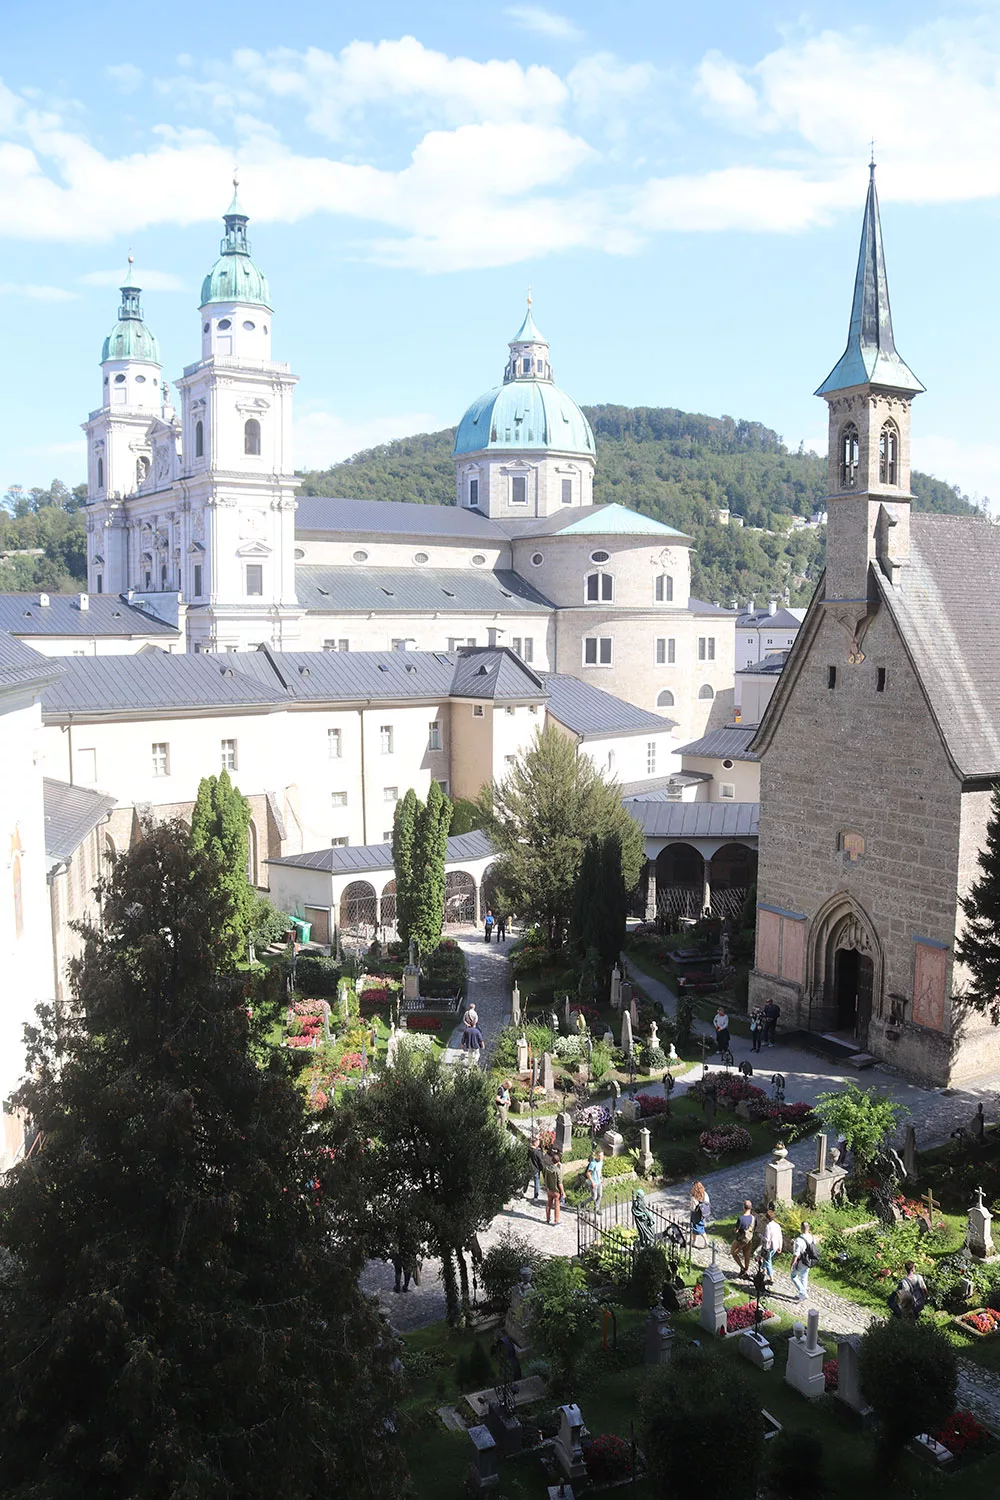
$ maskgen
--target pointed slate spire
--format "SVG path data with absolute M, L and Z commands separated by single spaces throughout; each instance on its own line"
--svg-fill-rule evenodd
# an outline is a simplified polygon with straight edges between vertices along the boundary
M 894 342 L 875 179 L 875 163 L 872 159 L 855 283 L 850 326 L 846 348 L 840 360 L 815 394 L 825 396 L 842 389 L 868 384 L 917 394 L 925 389 L 897 353 Z

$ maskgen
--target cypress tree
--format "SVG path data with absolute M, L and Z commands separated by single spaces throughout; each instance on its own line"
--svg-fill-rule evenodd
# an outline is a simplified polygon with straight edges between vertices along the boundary
M 412 866 L 413 910 L 411 933 L 421 954 L 432 952 L 440 941 L 444 915 L 447 842 L 453 806 L 443 793 L 438 783 L 432 780 L 426 804 L 418 802 Z
M 248 854 L 248 830 L 251 815 L 249 805 L 230 780 L 228 771 L 201 779 L 191 821 L 191 839 L 194 850 L 207 852 L 218 873 L 218 878 L 229 899 L 224 931 L 220 935 L 228 952 L 230 968 L 247 956 L 247 940 L 253 926 L 257 902 L 247 876 Z
M 612 832 L 602 837 L 592 835 L 585 845 L 575 886 L 571 931 L 574 943 L 581 956 L 593 955 L 600 992 L 605 995 L 609 991 L 611 970 L 618 959 L 625 939 L 628 897 L 622 866 L 622 843 L 618 833 Z
M 955 945 L 955 959 L 967 969 L 970 983 L 962 992 L 962 998 L 976 1010 L 988 1012 L 994 1025 L 1000 1023 L 1000 782 L 994 787 L 984 846 L 978 854 L 979 878 L 972 884 L 968 896 L 960 901 L 967 922 Z
M 396 887 L 396 923 L 399 940 L 405 944 L 410 942 L 414 913 L 414 849 L 419 803 L 414 790 L 410 787 L 401 801 L 397 802 L 394 812 L 392 850 Z
M 72 969 L 75 1004 L 50 1012 L 29 1036 L 29 1076 L 17 1099 L 42 1132 L 42 1147 L 0 1182 L 0 1219 L 7 1256 L 0 1282 L 0 1435 L 4 1495 L 51 1500 L 234 1500 L 401 1494 L 403 1484 L 392 1419 L 398 1393 L 390 1367 L 395 1347 L 381 1318 L 357 1288 L 367 1249 L 357 1230 L 369 1208 L 355 1186 L 364 1145 L 310 1128 L 287 1054 L 266 1042 L 273 1016 L 262 981 L 226 973 L 232 897 L 215 861 L 177 821 L 160 825 L 118 860 L 103 890 L 102 928 L 84 927 L 84 952 Z

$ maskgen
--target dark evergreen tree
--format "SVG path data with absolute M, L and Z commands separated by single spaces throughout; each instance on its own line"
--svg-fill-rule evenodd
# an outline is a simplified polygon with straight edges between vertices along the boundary
M 220 936 L 228 951 L 230 967 L 248 957 L 247 940 L 253 929 L 257 907 L 256 895 L 248 880 L 248 832 L 251 814 L 249 805 L 231 781 L 228 772 L 224 769 L 218 777 L 212 775 L 200 781 L 191 822 L 191 839 L 194 849 L 207 851 L 229 898 L 226 925 Z
M 9 1253 L 0 1282 L 0 1444 L 3 1494 L 15 1500 L 268 1500 L 397 1494 L 402 1480 L 391 1420 L 396 1394 L 388 1330 L 356 1285 L 365 1249 L 354 1228 L 364 1212 L 355 1187 L 358 1145 L 330 1134 L 331 1157 L 307 1122 L 286 1054 L 265 1042 L 272 1015 L 253 981 L 226 973 L 233 898 L 208 850 L 196 851 L 183 824 L 166 822 L 118 860 L 102 894 L 102 927 L 84 929 L 84 953 L 73 969 L 74 1002 L 29 1033 L 29 1075 L 18 1100 L 41 1131 L 42 1147 L 0 1183 L 1 1236 Z M 307 1185 L 325 1179 L 326 1194 Z
M 1000 783 L 994 787 L 985 837 L 985 845 L 978 854 L 979 875 L 961 904 L 967 922 L 955 945 L 955 959 L 968 970 L 969 981 L 962 991 L 962 998 L 977 1010 L 987 1012 L 994 1024 L 1000 1023 Z
M 398 938 L 406 945 L 410 941 L 414 916 L 413 859 L 416 834 L 417 813 L 419 805 L 415 792 L 411 787 L 395 808 L 393 824 L 392 851 L 396 890 L 396 923 Z
M 581 956 L 593 953 L 600 995 L 605 997 L 609 991 L 611 971 L 620 956 L 625 938 L 629 896 L 622 869 L 622 844 L 620 834 L 613 832 L 602 837 L 591 836 L 585 846 L 574 891 L 574 911 L 571 929 L 575 945 Z
M 440 943 L 444 916 L 447 844 L 453 806 L 442 792 L 437 780 L 431 780 L 426 804 L 418 802 L 412 861 L 413 912 L 410 933 L 420 954 L 430 953 Z

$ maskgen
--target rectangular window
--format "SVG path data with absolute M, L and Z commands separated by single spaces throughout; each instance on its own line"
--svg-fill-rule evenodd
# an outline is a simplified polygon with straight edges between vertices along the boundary
M 193 570 L 193 590 L 195 598 L 200 598 L 202 594 L 202 564 L 195 564 Z
M 699 637 L 698 642 L 698 658 L 702 661 L 714 661 L 716 641 L 714 637 Z
M 656 741 L 649 741 L 647 744 L 647 754 L 646 758 L 647 770 L 647 775 L 651 775 L 655 774 L 656 768 Z
M 331 805 L 337 808 L 348 806 L 348 795 L 346 791 L 335 791 L 331 793 Z
M 524 637 L 524 653 L 523 658 L 526 663 L 533 663 L 533 638 Z
M 529 713 L 533 716 L 537 716 L 538 710 L 538 704 L 530 704 L 528 708 Z
M 484 707 L 480 704 L 475 704 L 473 707 L 473 717 L 484 718 Z
M 656 664 L 661 665 L 666 664 L 667 656 L 666 657 L 667 645 L 666 638 L 656 638 Z
M 584 665 L 612 665 L 612 638 L 606 637 L 584 639 Z
M 719 792 L 720 800 L 735 800 L 735 784 L 726 782 L 719 782 Z
M 96 574 L 96 591 L 98 595 L 103 593 L 103 574 Z
M 573 488 L 571 479 L 564 478 L 561 482 L 561 499 L 562 503 L 567 505 L 572 504 L 573 496 L 572 492 Z
M 881 693 L 885 691 L 886 679 L 886 670 L 883 666 L 876 669 L 876 691 Z
M 407 649 L 407 638 L 391 638 L 391 649 L 394 651 Z
M 667 645 L 667 660 L 668 664 L 675 664 L 676 658 L 676 642 L 675 638 L 668 638 Z
M 437 781 L 443 794 L 447 796 L 449 792 L 449 783 L 447 779 Z
M 512 637 L 511 642 L 511 648 L 515 655 L 523 659 L 522 638 L 518 637 Z
M 147 568 L 145 571 L 145 589 L 148 590 L 151 588 L 151 571 Z
M 441 750 L 441 744 L 440 721 L 430 721 L 428 728 L 428 746 L 429 750 Z
M 391 844 L 394 834 L 394 830 L 390 828 L 390 829 L 383 832 L 382 841 L 387 844 Z
M 515 712 L 515 707 L 512 705 L 507 705 L 505 708 L 505 714 L 508 716 L 514 716 Z
M 527 503 L 527 480 L 526 476 L 512 476 L 511 481 L 511 504 L 524 505 Z
M 328 731 L 328 752 L 329 758 L 336 758 L 338 759 L 342 757 L 342 732 L 340 728 L 330 728 Z
M 152 744 L 151 750 L 152 756 L 152 772 L 155 777 L 164 777 L 169 775 L 169 747 L 167 743 L 158 742 Z
M 323 642 L 323 650 L 329 652 L 349 652 L 349 641 L 346 639 L 339 638 L 337 639 L 325 639 Z
M 235 739 L 222 739 L 221 744 L 221 765 L 223 770 L 232 771 L 237 770 L 237 743 Z
M 827 675 L 827 683 L 828 689 L 836 689 L 837 671 L 836 666 L 829 665 Z
M 399 801 L 399 796 L 398 787 L 394 786 L 384 787 L 384 801 L 388 803 L 395 803 Z
M 512 754 L 506 754 L 504 757 L 504 762 L 505 766 L 513 766 L 516 762 L 516 755 Z
M 346 836 L 340 836 L 330 839 L 331 847 L 341 848 L 342 847 L 349 847 L 349 838 Z
M 263 596 L 263 564 L 248 564 L 246 568 L 246 593 L 248 597 Z
M 469 480 L 468 497 L 468 505 L 477 507 L 479 499 L 479 478 L 473 478 Z
M 81 748 L 76 751 L 75 760 L 75 777 L 78 782 L 86 784 L 93 784 L 97 782 L 96 759 L 96 748 Z
M 384 725 L 380 727 L 380 747 L 381 753 L 391 755 L 393 752 L 393 727 L 390 725 Z

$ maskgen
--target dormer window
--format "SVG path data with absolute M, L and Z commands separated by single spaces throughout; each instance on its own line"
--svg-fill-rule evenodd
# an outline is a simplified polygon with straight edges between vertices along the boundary
M 893 422 L 888 422 L 882 428 L 879 441 L 879 483 L 895 486 L 898 482 L 898 461 L 899 439 L 898 432 Z
M 855 488 L 857 483 L 859 460 L 859 438 L 857 426 L 852 422 L 845 425 L 840 434 L 840 486 L 842 490 Z

